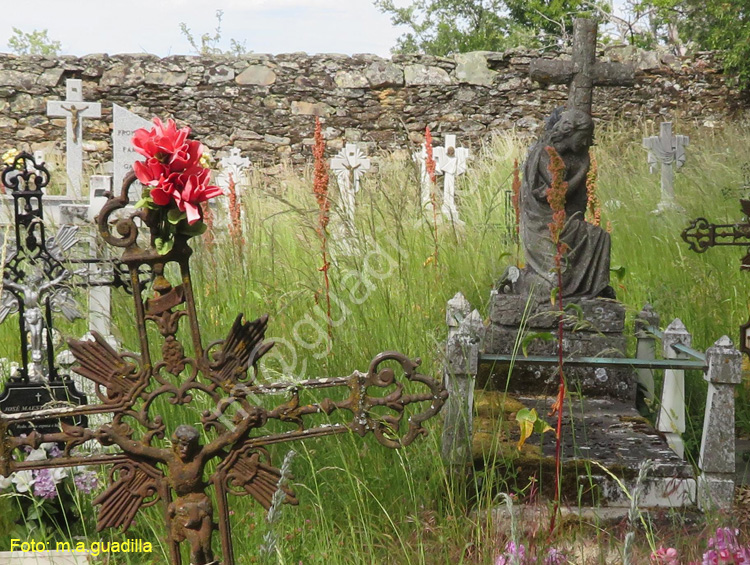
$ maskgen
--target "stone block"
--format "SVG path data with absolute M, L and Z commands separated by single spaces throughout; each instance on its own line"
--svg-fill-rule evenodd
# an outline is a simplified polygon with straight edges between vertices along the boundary
M 431 85 L 435 86 L 452 84 L 449 74 L 444 69 L 437 67 L 433 67 L 420 64 L 406 65 L 404 69 L 405 86 L 422 86 Z
M 384 61 L 378 61 L 373 63 L 365 70 L 365 76 L 369 82 L 370 87 L 375 88 L 400 87 L 404 85 L 404 73 L 400 66 Z
M 240 85 L 249 86 L 268 86 L 276 82 L 276 74 L 272 69 L 265 65 L 251 65 L 235 77 L 235 82 Z
M 624 357 L 626 350 L 626 337 L 621 334 L 602 334 L 585 331 L 576 331 L 564 330 L 563 335 L 563 350 L 566 357 L 574 356 L 581 357 Z M 487 330 L 484 349 L 486 353 L 495 354 L 511 354 L 516 347 L 515 343 L 518 338 L 518 328 L 491 324 Z M 527 355 L 552 356 L 557 355 L 556 331 L 552 331 L 554 338 L 549 340 L 541 338 L 534 339 L 527 343 Z M 540 330 L 530 329 L 519 339 L 519 345 L 523 338 Z M 520 344 L 517 350 L 519 357 L 523 355 Z M 541 333 L 549 333 L 547 329 Z
M 714 475 L 705 473 L 698 476 L 698 505 L 701 510 L 720 509 L 731 509 L 734 499 L 735 484 L 733 479 L 733 475 Z
M 477 51 L 476 52 L 460 53 L 455 55 L 456 64 L 455 75 L 459 82 L 474 85 L 483 85 L 488 86 L 492 84 L 494 78 L 498 73 L 488 67 L 486 55 L 487 52 Z
M 620 302 L 604 299 L 577 298 L 564 300 L 563 305 L 576 304 L 581 310 L 588 330 L 603 333 L 620 333 L 624 330 L 625 308 Z M 528 297 L 524 295 L 508 295 L 499 293 L 492 296 L 490 308 L 490 320 L 495 324 L 500 324 L 506 326 L 519 326 L 523 320 Z M 557 309 L 548 300 L 542 302 L 530 304 L 526 317 L 526 324 L 528 328 L 543 329 L 557 328 Z M 577 309 L 569 308 L 565 328 L 571 328 L 578 322 L 574 319 L 578 314 Z

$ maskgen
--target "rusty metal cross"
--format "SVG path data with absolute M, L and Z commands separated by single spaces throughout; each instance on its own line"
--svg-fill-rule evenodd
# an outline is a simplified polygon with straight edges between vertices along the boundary
M 593 88 L 597 86 L 628 86 L 634 84 L 634 69 L 630 66 L 618 63 L 596 61 L 597 24 L 595 20 L 579 18 L 574 22 L 574 32 L 572 60 L 566 61 L 543 59 L 533 59 L 530 63 L 530 75 L 532 79 L 545 83 L 569 84 L 568 110 L 577 109 L 591 115 Z
M 750 271 L 750 199 L 740 199 L 741 210 L 745 217 L 744 221 L 731 224 L 711 224 L 704 218 L 697 218 L 681 233 L 682 238 L 689 246 L 692 251 L 702 253 L 715 246 L 738 246 L 748 248 L 741 262 L 740 271 Z M 740 351 L 750 356 L 750 319 L 740 327 Z
M 383 352 L 372 360 L 366 372 L 354 371 L 350 376 L 263 384 L 258 379 L 258 363 L 274 344 L 264 340 L 268 316 L 249 321 L 239 314 L 224 339 L 205 346 L 201 337 L 189 263 L 192 252 L 188 235 L 175 234 L 172 248 L 161 255 L 154 245 L 159 233 L 159 210 L 143 208 L 115 221 L 110 220 L 128 205 L 128 186 L 136 179 L 132 174 L 124 180 L 120 196 L 111 196 L 96 220 L 103 240 L 124 250 L 121 259 L 129 269 L 139 341 L 139 353 L 119 353 L 94 331 L 94 341 L 67 341 L 77 363 L 73 370 L 96 385 L 97 403 L 8 414 L 0 412 L 0 474 L 6 476 L 18 470 L 111 463 L 111 485 L 93 501 L 99 508 L 97 530 L 112 527 L 129 528 L 140 508 L 163 502 L 171 565 L 181 565 L 180 542 L 189 543 L 191 565 L 216 564 L 212 547 L 213 531 L 219 529 L 223 565 L 234 565 L 234 560 L 227 495 L 251 496 L 268 510 L 274 492 L 281 487 L 287 493 L 286 502 L 297 503 L 291 491 L 280 483 L 281 471 L 272 465 L 267 445 L 353 432 L 361 436 L 371 432 L 381 445 L 399 449 L 427 432 L 421 424 L 439 411 L 448 395 L 441 382 L 417 372 L 418 363 L 397 352 Z M 37 447 L 46 441 L 59 444 L 63 457 L 40 461 L 24 461 L 20 455 L 25 447 Z M 46 432 L 38 429 L 21 438 L 10 432 L 12 425 L 62 418 L 59 431 Z M 69 421 L 69 417 L 108 413 L 112 422 L 95 428 Z M 322 395 L 329 389 L 349 389 L 343 400 L 324 398 L 305 404 L 300 395 L 308 390 Z M 89 440 L 119 448 L 119 452 L 78 455 L 75 450 Z M 331 414 L 348 410 L 353 417 L 340 421 L 310 422 L 311 417 Z M 150 230 L 150 244 L 141 248 L 138 236 L 139 224 Z M 207 490 L 212 486 L 217 497 L 218 525 L 214 522 L 214 508 Z M 206 465 L 216 461 L 215 471 L 206 478 Z M 183 319 L 187 326 L 184 340 L 179 329 Z M 150 283 L 143 282 L 143 270 L 150 272 Z M 422 405 L 421 411 L 408 409 L 410 405 Z M 174 418 L 164 417 L 167 406 Z M 274 396 L 283 396 L 283 401 L 272 402 Z M 274 421 L 273 431 L 265 426 Z

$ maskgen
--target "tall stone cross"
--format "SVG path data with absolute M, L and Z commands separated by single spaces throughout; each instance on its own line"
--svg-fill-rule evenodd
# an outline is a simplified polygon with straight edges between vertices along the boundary
M 574 31 L 572 60 L 566 61 L 543 59 L 533 59 L 530 63 L 530 75 L 532 79 L 546 83 L 569 84 L 569 92 L 567 109 L 577 109 L 591 115 L 593 87 L 598 86 L 626 86 L 634 84 L 634 71 L 632 67 L 621 63 L 601 62 L 596 61 L 597 22 L 590 19 L 579 18 L 575 20 Z
M 455 201 L 455 185 L 456 177 L 466 172 L 466 165 L 467 161 L 470 156 L 470 152 L 468 148 L 460 147 L 456 147 L 456 136 L 448 133 L 445 137 L 445 143 L 444 147 L 435 149 L 440 149 L 440 158 L 439 167 L 444 176 L 443 195 L 443 200 L 441 208 L 442 213 L 455 223 L 462 223 L 458 216 L 458 212 Z
M 67 195 L 76 198 L 80 198 L 82 194 L 83 169 L 82 164 L 82 118 L 101 118 L 101 103 L 83 102 L 82 89 L 82 81 L 78 79 L 66 79 L 66 101 L 47 101 L 47 115 L 51 117 L 66 117 L 66 159 L 67 181 Z
M 661 198 L 656 211 L 661 212 L 667 209 L 682 209 L 675 201 L 674 186 L 674 171 L 682 166 L 687 158 L 685 149 L 689 143 L 689 137 L 684 135 L 672 135 L 672 122 L 662 122 L 660 128 L 660 135 L 643 138 L 643 147 L 648 150 L 648 162 L 653 173 L 657 165 L 661 163 Z
M 354 226 L 355 200 L 355 195 L 359 190 L 360 177 L 370 169 L 371 163 L 355 143 L 347 143 L 343 149 L 331 160 L 331 169 L 336 175 L 340 192 L 341 206 L 344 218 L 350 228 Z

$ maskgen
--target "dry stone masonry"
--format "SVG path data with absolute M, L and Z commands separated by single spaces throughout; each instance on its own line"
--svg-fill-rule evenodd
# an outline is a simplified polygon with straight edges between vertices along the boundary
M 102 118 L 87 118 L 83 144 L 85 164 L 94 165 L 111 159 L 112 104 L 116 104 L 147 119 L 155 115 L 188 123 L 212 150 L 227 153 L 234 146 L 262 169 L 286 160 L 299 164 L 309 159 L 314 115 L 321 116 L 329 149 L 334 153 L 348 142 L 357 142 L 366 154 L 375 155 L 379 150 L 416 149 L 428 124 L 440 143 L 446 134 L 458 134 L 469 147 L 497 132 L 513 128 L 535 132 L 552 109 L 563 104 L 568 93 L 566 85 L 544 85 L 529 78 L 529 62 L 539 57 L 550 59 L 569 57 L 530 50 L 510 50 L 502 53 L 474 52 L 443 58 L 428 56 L 396 56 L 389 60 L 372 55 L 303 54 L 195 57 L 179 55 L 161 59 L 151 55 L 94 55 L 52 58 L 0 54 L 0 133 L 5 147 L 63 149 L 65 118 L 46 115 L 46 101 L 66 99 L 66 79 L 81 79 L 84 99 L 102 104 Z M 709 53 L 683 59 L 652 52 L 637 52 L 622 46 L 597 55 L 598 59 L 634 62 L 637 69 L 635 86 L 600 89 L 594 95 L 595 118 L 632 120 L 684 118 L 711 121 L 744 109 L 737 94 L 729 88 L 718 64 Z

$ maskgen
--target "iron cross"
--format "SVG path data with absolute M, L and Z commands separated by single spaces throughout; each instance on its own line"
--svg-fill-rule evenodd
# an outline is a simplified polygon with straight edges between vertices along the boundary
M 682 239 L 689 245 L 691 250 L 697 253 L 702 253 L 715 246 L 740 246 L 746 248 L 746 253 L 741 261 L 740 271 L 750 271 L 750 211 L 750 199 L 740 199 L 741 210 L 745 217 L 743 221 L 732 224 L 710 224 L 706 218 L 696 218 L 682 233 Z M 740 327 L 740 351 L 750 356 L 750 319 Z
M 352 432 L 360 436 L 370 433 L 385 447 L 400 449 L 426 433 L 422 423 L 439 412 L 448 395 L 441 381 L 417 373 L 418 363 L 397 352 L 384 352 L 374 357 L 365 372 L 355 371 L 348 376 L 289 382 L 264 383 L 259 379 L 258 364 L 275 343 L 264 340 L 269 316 L 250 320 L 238 314 L 223 340 L 203 345 L 190 270 L 189 235 L 176 233 L 172 248 L 161 255 L 153 245 L 161 221 L 158 212 L 141 207 L 122 219 L 116 214 L 128 206 L 128 184 L 136 180 L 132 173 L 124 182 L 120 196 L 112 196 L 97 218 L 99 233 L 108 244 L 124 249 L 122 260 L 129 269 L 139 341 L 138 353 L 118 352 L 100 335 L 93 331 L 94 341 L 67 341 L 77 363 L 73 370 L 94 384 L 97 402 L 81 407 L 55 408 L 9 414 L 0 412 L 0 475 L 49 466 L 49 461 L 23 461 L 23 449 L 52 441 L 61 446 L 62 456 L 54 460 L 55 467 L 112 463 L 111 485 L 92 502 L 99 507 L 97 531 L 114 526 L 127 530 L 141 507 L 163 502 L 171 565 L 181 565 L 180 543 L 188 542 L 191 565 L 208 565 L 216 562 L 212 546 L 213 532 L 219 530 L 223 565 L 235 565 L 227 495 L 251 496 L 268 510 L 275 490 L 283 489 L 288 503 L 297 503 L 291 491 L 282 483 L 280 470 L 272 465 L 268 445 Z M 9 433 L 13 424 L 100 413 L 112 414 L 112 422 L 98 427 L 61 423 L 61 431 L 50 433 L 30 432 L 25 438 Z M 84 457 L 75 454 L 72 449 L 92 439 L 119 451 Z M 165 402 L 196 425 L 181 425 L 160 415 Z M 151 230 L 151 247 L 139 247 L 139 224 Z M 333 415 L 334 421 L 323 423 L 309 422 L 313 415 Z M 300 393 L 316 390 L 316 400 L 305 404 Z M 348 394 L 324 396 L 331 388 L 348 390 Z M 145 268 L 151 276 L 148 284 L 138 275 Z M 208 463 L 217 463 L 209 478 L 206 471 Z M 215 515 L 210 489 L 215 492 L 217 521 Z M 276 422 L 274 432 L 264 428 L 268 422 Z M 352 417 L 336 418 L 338 412 L 350 412 Z M 184 338 L 178 332 L 181 323 L 186 325 Z

